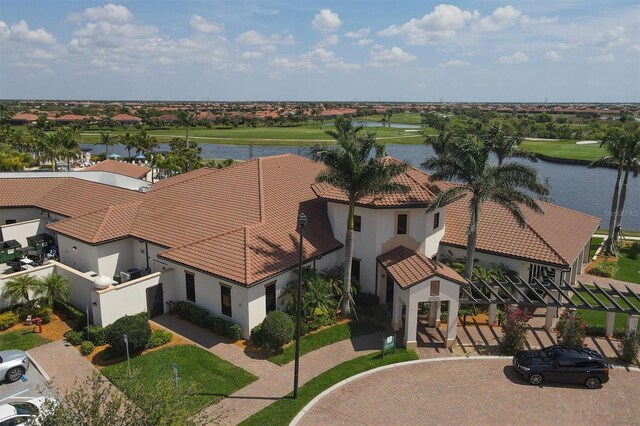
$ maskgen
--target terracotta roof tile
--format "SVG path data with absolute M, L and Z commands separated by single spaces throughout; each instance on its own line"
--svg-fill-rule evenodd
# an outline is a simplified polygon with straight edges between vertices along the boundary
M 405 289 L 435 276 L 440 277 L 458 284 L 468 284 L 468 281 L 451 268 L 435 260 L 431 259 L 404 246 L 400 246 L 378 256 L 378 260 L 401 288 Z
M 141 118 L 127 114 L 120 113 L 122 114 L 117 114 L 112 117 L 111 116 L 111 120 L 118 122 L 141 122 L 142 120 Z
M 152 170 L 149 167 L 132 164 L 122 161 L 111 160 L 107 159 L 94 165 L 84 169 L 81 171 L 103 171 L 110 172 L 138 179 L 143 178 Z

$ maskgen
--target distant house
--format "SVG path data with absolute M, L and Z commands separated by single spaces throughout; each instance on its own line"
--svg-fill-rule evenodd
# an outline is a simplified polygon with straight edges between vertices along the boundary
M 134 164 L 132 164 L 122 161 L 110 160 L 108 159 L 87 168 L 83 169 L 83 171 L 104 171 L 126 176 L 137 179 L 141 179 L 149 181 L 151 180 L 151 168 Z
M 11 118 L 11 124 L 18 125 L 25 125 L 34 124 L 37 122 L 38 116 L 34 114 L 22 112 L 15 115 Z
M 142 119 L 138 117 L 127 114 L 117 114 L 112 117 L 111 116 L 111 120 L 121 125 L 129 126 L 133 126 L 142 123 Z
M 63 115 L 59 117 L 51 118 L 50 117 L 50 121 L 53 121 L 59 124 L 64 125 L 80 122 L 92 118 L 86 116 L 74 114 L 66 114 L 68 115 Z

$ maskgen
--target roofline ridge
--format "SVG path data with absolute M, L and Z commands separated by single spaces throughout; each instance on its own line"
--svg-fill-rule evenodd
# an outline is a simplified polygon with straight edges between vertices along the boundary
M 593 218 L 598 220 L 601 221 L 601 218 L 583 212 L 566 207 L 550 202 L 539 200 L 538 199 L 537 203 L 547 204 L 563 210 L 569 211 L 570 212 L 579 214 L 584 216 Z
M 98 228 L 94 234 L 92 239 L 91 242 L 94 243 L 98 241 L 96 238 L 101 234 L 102 230 L 105 226 L 105 224 L 108 220 L 112 213 L 112 208 L 113 210 L 114 206 L 109 206 L 106 208 L 106 212 L 99 225 Z
M 249 246 L 248 241 L 248 236 L 249 228 L 246 226 L 244 226 L 244 250 L 245 254 L 244 271 L 245 284 L 249 282 L 250 273 L 251 269 L 250 267 L 251 261 Z
M 266 214 L 264 203 L 264 186 L 262 170 L 262 164 L 263 160 L 262 157 L 258 157 L 257 165 L 258 171 L 257 169 L 258 179 L 258 185 L 259 221 L 261 223 L 265 223 L 266 219 L 265 218 L 265 212 Z
M 419 186 L 424 190 L 430 194 L 435 197 L 435 194 L 429 189 L 421 183 L 417 181 L 414 177 L 409 174 L 405 172 L 406 175 Z M 410 168 L 418 172 L 423 173 L 423 172 L 419 170 L 412 166 L 408 165 L 408 168 Z M 430 179 L 430 176 L 427 177 Z
M 182 183 L 194 180 L 210 174 L 225 169 L 209 169 L 201 174 L 192 176 L 178 182 L 171 182 L 156 189 L 155 190 L 152 183 L 151 187 L 151 191 L 161 191 L 167 188 L 182 184 Z M 178 177 L 184 175 L 184 174 L 173 176 Z M 160 181 L 157 183 L 163 183 L 167 181 Z M 197 169 L 193 171 L 201 170 L 202 169 Z
M 245 226 L 239 226 L 218 234 L 212 235 L 180 245 L 173 247 L 171 247 L 163 251 L 168 251 L 176 249 L 180 249 L 188 246 L 200 243 L 204 241 L 216 238 L 222 237 L 235 232 L 242 231 Z

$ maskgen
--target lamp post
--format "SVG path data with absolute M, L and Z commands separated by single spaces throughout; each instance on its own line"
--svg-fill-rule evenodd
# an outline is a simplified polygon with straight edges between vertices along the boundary
M 300 327 L 301 317 L 301 291 L 303 252 L 304 228 L 308 220 L 304 213 L 300 213 L 298 219 L 298 225 L 300 233 L 299 255 L 298 276 L 296 312 L 296 333 L 295 352 L 294 375 L 294 385 L 293 398 L 296 399 L 298 395 L 299 362 Z

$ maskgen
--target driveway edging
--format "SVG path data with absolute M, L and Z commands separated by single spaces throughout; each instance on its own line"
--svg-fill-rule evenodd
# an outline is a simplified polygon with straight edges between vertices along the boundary
M 29 351 L 26 351 L 27 356 L 30 362 L 40 373 L 47 382 L 51 381 L 51 379 L 47 373 L 42 367 L 35 359 L 30 353 Z
M 509 359 L 513 357 L 509 356 L 470 356 L 468 357 L 449 357 L 422 359 L 402 362 L 379 367 L 366 371 L 350 377 L 330 387 L 318 395 L 306 405 L 305 405 L 291 422 L 289 426 L 296 426 L 306 413 L 326 395 L 347 384 L 362 377 L 395 367 L 416 364 L 436 362 L 452 362 L 470 360 L 486 360 Z

